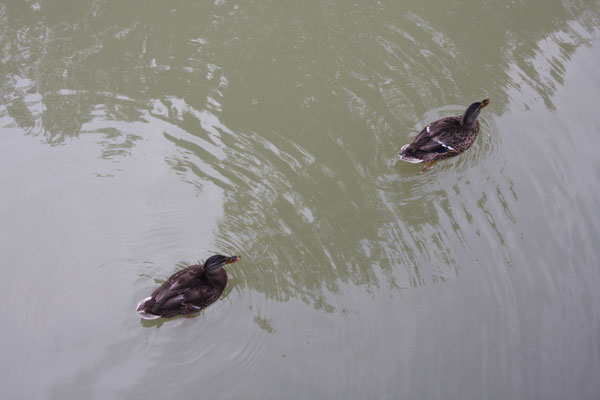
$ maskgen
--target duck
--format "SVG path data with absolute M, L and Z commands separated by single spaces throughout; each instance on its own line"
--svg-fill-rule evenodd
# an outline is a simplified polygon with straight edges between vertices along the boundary
M 148 320 L 160 318 L 169 318 L 188 315 L 197 313 L 217 300 L 227 285 L 228 278 L 224 266 L 238 261 L 242 258 L 237 255 L 229 257 L 217 254 L 207 258 L 203 265 L 192 265 L 173 274 L 148 297 L 139 302 L 136 309 L 141 318 Z
M 436 161 L 456 156 L 468 149 L 476 139 L 479 132 L 479 126 L 478 117 L 482 109 L 490 103 L 490 99 L 485 99 L 480 102 L 476 102 L 470 105 L 462 115 L 446 117 L 430 123 L 424 127 L 411 143 L 403 145 L 398 155 L 401 160 L 411 163 L 417 163 L 426 162 L 430 163 L 423 169 L 425 170 L 431 167 Z

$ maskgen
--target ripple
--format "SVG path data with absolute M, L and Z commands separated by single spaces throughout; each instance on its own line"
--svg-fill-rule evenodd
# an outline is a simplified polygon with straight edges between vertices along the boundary
M 597 121 L 589 105 L 594 103 L 598 10 L 578 4 L 555 2 L 542 8 L 520 2 L 469 9 L 468 5 L 379 2 L 293 4 L 178 1 L 148 10 L 134 2 L 122 7 L 100 2 L 63 8 L 0 5 L 2 161 L 1 255 L 5 266 L 3 315 L 8 339 L 2 350 L 22 374 L 7 375 L 32 397 L 89 398 L 190 397 L 190 393 L 229 398 L 318 398 L 404 397 L 409 398 L 463 397 L 552 398 L 582 397 L 598 366 L 581 355 L 593 348 L 599 320 L 595 307 L 598 223 L 593 210 L 598 198 L 595 150 Z M 216 251 L 241 254 L 244 261 L 228 269 L 230 283 L 219 300 L 196 318 L 144 323 L 134 312 L 135 304 L 174 271 Z M 465 106 L 486 96 L 493 101 L 481 116 L 481 135 L 470 150 L 419 175 L 421 167 L 398 162 L 395 153 L 429 121 L 464 112 Z M 22 376 L 39 376 L 35 389 Z

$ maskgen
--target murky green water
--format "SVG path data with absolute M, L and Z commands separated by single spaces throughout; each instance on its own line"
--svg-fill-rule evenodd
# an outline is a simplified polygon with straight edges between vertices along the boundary
M 594 399 L 600 398 L 600 215 L 599 101 L 600 5 L 597 1 L 305 2 L 74 1 L 0 2 L 0 314 L 2 323 L 0 393 L 2 399 L 151 399 L 155 398 L 282 399 Z M 180 267 L 217 252 L 242 254 L 243 260 L 229 268 L 230 283 L 221 299 L 196 318 L 142 323 L 134 305 Z M 486 96 L 493 102 L 481 113 L 481 134 L 470 151 L 419 175 L 422 166 L 399 163 L 395 153 L 429 121 L 463 111 L 467 105 Z

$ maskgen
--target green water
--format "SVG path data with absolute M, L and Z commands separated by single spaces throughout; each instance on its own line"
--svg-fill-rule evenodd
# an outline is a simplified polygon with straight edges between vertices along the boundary
M 600 5 L 597 1 L 415 1 L 233 2 L 232 1 L 0 1 L 0 319 L 0 398 L 5 399 L 568 399 L 600 398 L 600 215 L 599 101 Z M 134 307 L 178 268 L 200 261 L 215 252 L 242 255 L 242 262 L 228 267 L 230 281 L 221 299 L 194 319 L 141 321 Z M 467 105 L 484 98 L 492 99 L 480 116 L 481 132 L 471 150 L 419 174 L 422 166 L 400 162 L 395 153 L 431 120 L 463 112 Z

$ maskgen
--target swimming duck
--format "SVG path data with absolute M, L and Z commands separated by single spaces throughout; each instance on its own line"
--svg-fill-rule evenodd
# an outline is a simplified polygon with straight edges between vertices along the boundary
M 429 162 L 425 169 L 430 168 L 436 161 L 458 155 L 469 148 L 475 140 L 479 131 L 479 124 L 477 119 L 482 109 L 490 103 L 489 99 L 485 99 L 480 102 L 476 102 L 470 105 L 462 116 L 458 116 L 446 117 L 429 124 L 416 136 L 412 143 L 404 145 L 401 149 L 398 155 L 403 161 L 414 163 Z
M 137 306 L 137 311 L 142 318 L 146 319 L 167 318 L 192 314 L 196 313 L 216 301 L 220 296 L 227 284 L 227 273 L 222 267 L 240 260 L 240 256 L 229 257 L 221 255 L 213 255 L 207 259 L 203 265 L 196 265 L 190 266 L 172 275 L 148 297 L 139 302 Z

